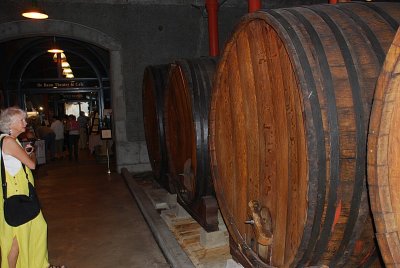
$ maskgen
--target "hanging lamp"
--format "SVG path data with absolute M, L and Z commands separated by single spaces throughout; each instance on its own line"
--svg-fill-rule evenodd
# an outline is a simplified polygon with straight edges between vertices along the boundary
M 48 17 L 48 16 L 43 10 L 39 9 L 38 5 L 37 4 L 37 0 L 31 0 L 32 4 L 30 8 L 26 9 L 21 15 L 26 18 L 35 19 L 47 19 Z
M 53 54 L 62 53 L 65 52 L 57 46 L 56 42 L 56 38 L 54 35 L 53 39 L 53 43 L 52 48 L 51 48 L 48 50 L 46 50 L 50 53 L 55 53 Z
M 64 68 L 62 72 L 63 75 L 65 75 L 69 73 L 72 73 L 72 70 L 69 68 Z
M 66 61 L 62 61 L 61 64 L 62 68 L 70 68 L 70 64 Z
M 61 49 L 57 48 L 52 48 L 47 51 L 50 53 L 60 53 L 65 52 Z
M 61 62 L 66 61 L 66 55 L 65 54 L 61 52 L 60 54 L 61 58 Z M 57 62 L 57 54 L 59 53 L 54 53 L 53 57 L 53 61 Z

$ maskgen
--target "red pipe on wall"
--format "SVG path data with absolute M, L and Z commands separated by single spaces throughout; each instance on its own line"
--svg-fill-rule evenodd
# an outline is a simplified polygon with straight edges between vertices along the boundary
M 208 19 L 209 41 L 209 52 L 210 56 L 214 56 L 212 57 L 218 56 L 219 52 L 218 28 L 218 1 L 216 0 L 206 0 L 206 8 L 208 15 Z
M 248 0 L 248 12 L 251 13 L 257 11 L 257 10 L 261 9 L 261 0 Z

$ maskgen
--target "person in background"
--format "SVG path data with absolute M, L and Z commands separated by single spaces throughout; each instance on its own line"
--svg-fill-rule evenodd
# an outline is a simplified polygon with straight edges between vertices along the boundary
M 46 125 L 44 121 L 43 121 L 41 126 L 37 127 L 36 130 L 36 136 L 40 139 L 44 140 L 45 142 L 46 159 L 53 160 L 54 160 L 55 154 L 55 138 L 56 136 L 54 132 L 50 127 Z
M 53 131 L 55 134 L 55 158 L 58 159 L 62 159 L 63 157 L 64 136 L 64 124 L 60 121 L 58 117 L 54 117 L 54 121 L 52 122 L 50 127 Z
M 63 151 L 64 155 L 69 155 L 69 150 L 68 152 L 69 144 L 69 117 L 66 113 L 62 119 L 62 121 L 64 128 L 64 140 Z
M 87 148 L 88 136 L 88 127 L 89 119 L 85 114 L 85 112 L 81 111 L 79 116 L 77 119 L 78 122 L 80 127 L 79 136 L 79 149 L 85 149 Z
M 0 233 L 1 267 L 6 268 L 65 268 L 65 266 L 60 266 L 50 265 L 48 260 L 47 237 L 47 224 L 41 211 L 38 216 L 26 223 L 16 227 L 11 226 L 5 221 L 3 209 L 1 210 L 0 217 Z M 26 130 L 26 112 L 16 107 L 11 107 L 1 111 L 0 118 L 0 130 L 3 134 L 0 136 L 3 140 L 2 152 L 1 156 L 4 162 L 7 186 L 7 195 L 10 196 L 17 194 L 25 194 L 29 193 L 27 179 L 34 185 L 34 179 L 31 170 L 36 169 L 36 158 L 33 146 L 28 143 L 24 149 L 16 138 Z M 0 205 L 2 209 L 4 205 L 3 191 L 0 191 Z M 22 164 L 26 166 L 25 172 Z
M 77 121 L 75 116 L 71 114 L 70 116 L 69 114 L 68 125 L 68 135 L 69 143 L 68 141 L 69 155 L 69 160 L 72 160 L 72 156 L 74 153 L 75 160 L 78 161 L 78 144 L 80 136 L 79 135 L 80 127 L 78 122 Z
M 35 141 L 36 139 L 36 135 L 33 128 L 32 123 L 31 125 L 28 121 L 27 123 L 26 130 L 25 132 L 20 134 L 18 138 L 18 140 L 22 142 Z

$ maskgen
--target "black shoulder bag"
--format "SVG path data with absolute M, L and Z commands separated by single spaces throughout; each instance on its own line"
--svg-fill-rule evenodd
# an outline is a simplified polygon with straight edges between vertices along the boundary
M 4 204 L 4 213 L 5 221 L 11 226 L 16 227 L 26 223 L 35 218 L 39 214 L 40 210 L 40 206 L 39 201 L 37 197 L 35 189 L 31 182 L 29 181 L 25 165 L 21 163 L 25 173 L 28 183 L 29 191 L 29 195 L 14 195 L 7 198 L 7 186 L 3 155 L 1 155 L 1 170 L 2 184 Z M 2 153 L 3 137 L 0 142 L 0 153 Z

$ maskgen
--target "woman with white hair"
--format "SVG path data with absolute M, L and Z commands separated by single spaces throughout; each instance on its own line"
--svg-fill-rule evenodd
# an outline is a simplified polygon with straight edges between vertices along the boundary
M 12 226 L 7 223 L 4 214 L 4 203 L 3 190 L 0 190 L 0 244 L 2 260 L 1 261 L 1 267 L 6 268 L 40 268 L 65 267 L 50 265 L 48 261 L 47 238 L 47 224 L 41 212 L 33 219 L 25 223 L 18 226 Z M 14 195 L 29 195 L 28 181 L 34 186 L 34 180 L 31 170 L 36 168 L 36 159 L 34 149 L 30 143 L 23 148 L 17 138 L 21 133 L 25 132 L 26 124 L 26 112 L 16 107 L 11 107 L 1 111 L 0 118 L 0 127 L 2 143 L 2 152 L 1 157 L 3 158 L 5 173 L 6 189 L 7 198 Z

